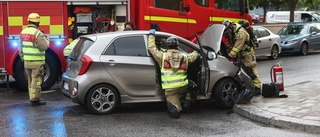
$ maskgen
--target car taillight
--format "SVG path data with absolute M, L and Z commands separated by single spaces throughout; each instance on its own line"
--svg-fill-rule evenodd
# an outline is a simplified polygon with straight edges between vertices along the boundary
M 82 65 L 78 75 L 82 75 L 85 74 L 90 67 L 93 61 L 89 56 L 85 55 L 79 60 L 82 62 Z

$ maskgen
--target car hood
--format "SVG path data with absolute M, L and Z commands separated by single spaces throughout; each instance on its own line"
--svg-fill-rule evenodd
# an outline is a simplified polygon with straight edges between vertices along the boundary
M 201 45 L 204 46 L 208 46 L 214 49 L 216 51 L 214 52 L 219 52 L 221 43 L 222 37 L 225 27 L 224 25 L 220 24 L 212 24 L 205 30 L 200 39 Z
M 280 35 L 280 37 L 282 41 L 286 41 L 299 38 L 303 36 L 299 34 L 300 35 Z

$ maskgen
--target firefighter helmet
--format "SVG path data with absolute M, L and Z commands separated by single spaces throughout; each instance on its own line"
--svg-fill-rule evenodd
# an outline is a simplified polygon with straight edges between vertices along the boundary
M 26 21 L 35 22 L 40 22 L 40 17 L 38 13 L 30 13 L 28 17 L 28 20 Z
M 167 46 L 170 47 L 177 47 L 179 45 L 178 38 L 174 36 L 170 36 L 172 37 L 167 38 Z
M 232 30 L 233 26 L 233 25 L 231 21 L 226 19 L 222 21 L 222 24 L 226 26 L 226 28 L 231 28 Z

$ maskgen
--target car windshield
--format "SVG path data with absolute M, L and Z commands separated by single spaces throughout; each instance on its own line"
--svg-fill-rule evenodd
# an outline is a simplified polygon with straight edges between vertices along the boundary
M 320 21 L 320 14 L 318 13 L 310 13 L 312 14 L 315 19 L 316 17 L 316 21 Z
M 307 25 L 305 24 L 292 24 L 288 25 L 282 28 L 278 33 L 280 35 L 292 35 L 303 34 L 307 34 Z

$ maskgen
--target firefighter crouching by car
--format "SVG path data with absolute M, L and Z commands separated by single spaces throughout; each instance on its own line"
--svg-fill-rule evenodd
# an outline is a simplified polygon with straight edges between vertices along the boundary
M 40 18 L 39 14 L 35 13 L 31 13 L 30 15 L 29 13 L 28 20 L 29 24 L 20 34 L 21 46 L 19 52 L 19 54 L 24 64 L 25 71 L 27 76 L 29 97 L 32 106 L 45 105 L 46 103 L 45 101 L 41 99 L 41 86 L 43 79 L 43 75 L 45 60 L 45 51 L 48 49 L 49 45 L 49 41 L 47 37 L 38 29 L 38 27 L 40 23 Z
M 193 62 L 197 59 L 198 55 L 197 51 L 195 51 L 186 55 L 181 54 L 178 49 L 178 39 L 173 36 L 168 38 L 166 43 L 168 50 L 165 52 L 157 49 L 155 42 L 155 30 L 151 28 L 148 38 L 148 49 L 149 51 L 160 66 L 161 77 L 162 87 L 165 91 L 165 94 L 167 102 L 167 106 L 171 117 L 174 118 L 179 118 L 182 110 L 180 99 L 180 95 L 188 92 L 188 86 L 189 82 L 187 78 L 187 68 L 189 64 Z M 185 98 L 186 98 L 186 102 L 183 107 L 190 107 L 190 94 L 187 94 Z
M 226 26 L 226 31 L 232 35 L 235 35 L 235 41 L 233 46 L 228 56 L 235 58 L 243 64 L 242 68 L 244 69 L 247 74 L 251 77 L 253 85 L 255 86 L 255 90 L 253 94 L 254 95 L 261 95 L 261 81 L 258 74 L 256 66 L 257 65 L 256 60 L 255 54 L 253 46 L 251 46 L 247 43 L 250 41 L 250 36 L 246 31 L 244 28 L 242 28 L 240 24 L 236 23 L 232 23 L 232 22 L 228 20 L 225 20 L 221 23 Z

